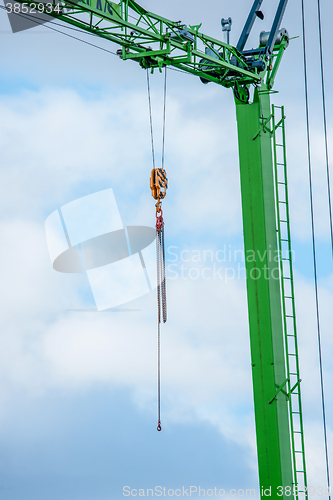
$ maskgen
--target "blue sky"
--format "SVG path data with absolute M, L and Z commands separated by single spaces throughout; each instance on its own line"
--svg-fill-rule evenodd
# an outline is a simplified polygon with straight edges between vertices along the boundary
M 91 305 L 92 299 L 84 277 L 56 273 L 51 267 L 43 228 L 47 217 L 66 202 L 112 187 L 125 225 L 154 225 L 154 206 L 149 187 L 151 157 L 145 73 L 139 66 L 49 31 L 46 26 L 12 35 L 5 13 L 1 12 L 2 70 L 0 77 L 1 217 L 2 247 L 2 308 L 0 336 L 0 493 L 4 500 L 104 500 L 123 498 L 122 487 L 147 488 L 159 485 L 175 488 L 193 484 L 208 488 L 258 488 L 245 286 L 244 277 L 230 281 L 172 280 L 168 281 L 169 319 L 162 332 L 162 433 L 156 433 L 156 301 L 154 292 L 125 306 L 137 312 L 89 313 L 69 312 Z M 166 162 L 170 186 L 164 206 L 167 243 L 181 250 L 216 251 L 225 248 L 242 249 L 242 234 L 236 125 L 232 92 L 212 85 L 204 86 L 193 77 L 169 71 L 168 82 Z M 320 407 L 313 285 L 301 43 L 301 38 L 291 41 L 276 79 L 274 102 L 286 107 L 290 202 L 293 246 L 295 251 L 296 289 L 309 481 L 316 486 L 325 482 Z M 333 439 L 332 372 L 332 276 L 318 69 L 318 40 L 313 18 L 317 2 L 307 2 L 310 101 L 316 231 L 318 246 L 325 379 L 331 460 Z M 144 0 L 142 5 L 155 12 L 193 25 L 203 21 L 202 31 L 222 39 L 220 18 L 233 17 L 231 44 L 236 42 L 252 2 L 205 1 L 180 1 Z M 157 152 L 161 147 L 163 75 L 155 74 L 151 79 Z M 325 67 L 327 86 L 333 73 L 329 65 L 331 1 L 322 0 Z M 300 2 L 289 2 L 283 24 L 292 36 L 301 35 Z M 259 31 L 269 29 L 276 2 L 263 6 L 267 20 L 257 23 L 249 45 L 256 45 Z M 332 99 L 328 85 L 327 99 L 330 146 L 332 142 Z M 102 41 L 101 45 L 115 51 L 115 46 Z
M 210 425 L 181 423 L 175 426 L 167 426 L 159 435 L 143 413 L 138 412 L 134 405 L 129 403 L 131 396 L 127 391 L 110 391 L 97 386 L 80 394 L 62 394 L 61 398 L 52 392 L 40 401 L 21 397 L 20 408 L 12 407 L 12 420 L 3 427 L 1 441 L 3 469 L 2 487 L 8 499 L 23 498 L 22 489 L 28 497 L 39 499 L 66 499 L 121 498 L 119 493 L 125 485 L 135 488 L 147 488 L 159 485 L 169 488 L 200 484 L 202 488 L 212 486 L 232 488 L 236 480 L 241 488 L 254 482 L 244 458 L 239 460 L 242 449 L 215 433 Z M 235 469 L 242 469 L 242 478 L 239 482 L 235 476 Z M 25 415 L 24 422 L 20 413 Z

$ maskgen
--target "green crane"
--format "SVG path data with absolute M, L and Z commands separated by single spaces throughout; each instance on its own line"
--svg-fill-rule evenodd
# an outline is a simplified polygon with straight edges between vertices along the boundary
M 280 0 L 271 31 L 261 33 L 257 49 L 245 50 L 246 43 L 256 18 L 264 18 L 260 8 L 263 0 L 255 0 L 236 48 L 200 32 L 201 25 L 188 26 L 180 22 L 174 22 L 146 10 L 133 0 L 121 0 L 118 4 L 107 0 L 63 0 L 61 4 L 54 0 L 45 4 L 30 0 L 20 0 L 23 17 L 31 6 L 77 28 L 120 45 L 117 53 L 121 59 L 136 61 L 145 69 L 155 70 L 170 66 L 197 76 L 206 84 L 211 82 L 234 90 L 238 130 L 244 242 L 246 259 L 248 307 L 257 445 L 261 497 L 284 498 L 307 496 L 307 490 L 297 340 L 290 233 L 285 141 L 285 117 L 283 108 L 271 107 L 270 96 L 283 54 L 289 43 L 288 32 L 280 27 L 288 0 Z M 230 31 L 231 21 L 222 19 L 223 31 Z M 250 90 L 254 92 L 250 103 Z

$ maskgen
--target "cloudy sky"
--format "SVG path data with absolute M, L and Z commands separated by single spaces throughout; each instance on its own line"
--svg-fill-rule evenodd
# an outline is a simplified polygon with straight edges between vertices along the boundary
M 194 76 L 168 71 L 166 166 L 170 186 L 164 206 L 169 265 L 179 258 L 167 283 L 169 322 L 162 328 L 162 433 L 156 432 L 156 298 L 153 292 L 112 312 L 78 312 L 95 307 L 86 276 L 57 273 L 51 266 L 45 235 L 45 220 L 54 210 L 78 198 L 112 187 L 124 225 L 154 225 L 154 204 L 149 187 L 151 160 L 146 74 L 135 62 L 123 62 L 113 55 L 41 27 L 12 35 L 6 13 L 1 9 L 0 142 L 1 151 L 0 192 L 2 243 L 1 247 L 0 412 L 0 495 L 5 500 L 120 500 L 125 486 L 133 488 L 189 488 L 192 484 L 204 488 L 258 488 L 247 312 L 244 273 L 229 280 L 227 268 L 243 263 L 214 262 L 223 271 L 213 279 L 190 279 L 190 268 L 203 269 L 205 262 L 180 262 L 181 250 L 188 250 L 187 256 L 243 249 L 236 123 L 232 91 L 211 84 L 204 86 Z M 295 251 L 295 281 L 309 485 L 326 485 L 321 410 L 312 258 L 303 79 L 300 0 L 290 1 L 282 24 L 293 37 L 276 78 L 274 104 L 286 106 L 290 203 L 293 247 Z M 333 462 L 332 334 L 333 267 L 331 254 L 321 104 L 316 0 L 308 0 L 306 8 L 314 194 L 328 434 Z M 141 0 L 143 6 L 170 19 L 202 25 L 202 32 L 222 39 L 220 17 L 233 17 L 231 43 L 235 45 L 253 1 L 199 0 Z M 333 123 L 332 118 L 333 102 L 329 85 L 333 77 L 329 54 L 333 6 L 330 0 L 322 0 L 324 49 L 329 137 L 332 146 Z M 161 151 L 163 75 L 155 74 L 151 77 L 156 150 Z M 259 31 L 269 30 L 278 1 L 264 3 L 265 21 L 257 21 L 248 45 L 256 47 Z M 115 52 L 116 45 L 96 40 L 99 45 Z

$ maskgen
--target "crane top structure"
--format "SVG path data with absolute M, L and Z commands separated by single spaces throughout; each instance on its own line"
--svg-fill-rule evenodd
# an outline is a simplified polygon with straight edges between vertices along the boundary
M 236 48 L 200 32 L 201 25 L 188 26 L 180 21 L 174 22 L 148 11 L 133 0 L 121 0 L 118 4 L 107 0 L 66 0 L 60 3 L 56 0 L 50 2 L 22 1 L 21 12 L 14 10 L 11 4 L 7 4 L 10 14 L 30 15 L 32 6 L 39 15 L 47 14 L 101 38 L 114 42 L 122 47 L 117 53 L 123 60 L 131 59 L 138 62 L 143 68 L 161 68 L 165 66 L 172 66 L 200 77 L 204 83 L 213 82 L 223 86 L 239 89 L 241 99 L 245 100 L 247 93 L 244 89 L 251 84 L 258 85 L 264 82 L 269 90 L 273 87 L 275 76 L 284 50 L 288 44 L 288 33 L 284 30 L 280 30 L 280 25 L 288 0 L 281 0 L 272 28 L 271 33 L 261 33 L 259 47 L 255 50 L 244 50 L 247 40 L 256 18 L 261 16 L 260 6 L 264 0 L 256 0 L 251 10 Z M 37 17 L 36 23 L 41 24 Z
M 238 131 L 244 241 L 246 260 L 248 308 L 257 445 L 261 498 L 285 499 L 307 497 L 307 488 L 299 369 L 290 231 L 285 140 L 285 117 L 283 108 L 271 107 L 270 96 L 283 54 L 289 43 L 288 32 L 280 27 L 288 0 L 279 0 L 275 17 L 270 32 L 261 32 L 257 49 L 247 50 L 246 44 L 256 18 L 263 19 L 261 8 L 263 0 L 254 0 L 252 7 L 236 47 L 201 33 L 201 24 L 189 26 L 180 21 L 174 22 L 147 10 L 134 0 L 121 0 L 118 4 L 107 0 L 64 0 L 60 3 L 56 0 L 47 3 L 38 3 L 34 0 L 18 0 L 21 5 L 20 15 L 24 16 L 31 8 L 118 45 L 117 55 L 123 60 L 134 60 L 143 68 L 152 72 L 169 66 L 199 77 L 204 84 L 210 82 L 234 90 Z M 232 21 L 222 19 L 222 29 L 229 33 Z M 251 103 L 250 96 L 251 86 L 254 90 Z M 51 6 L 45 11 L 45 5 Z

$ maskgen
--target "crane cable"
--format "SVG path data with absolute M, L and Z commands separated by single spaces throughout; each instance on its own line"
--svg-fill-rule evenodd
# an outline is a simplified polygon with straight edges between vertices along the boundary
M 323 107 L 323 119 L 324 133 L 325 149 L 326 169 L 327 179 L 328 195 L 329 211 L 330 229 L 332 256 L 333 258 L 333 227 L 332 208 L 331 191 L 331 187 L 329 165 L 329 156 L 328 137 L 327 124 L 326 101 L 324 75 L 323 49 L 322 38 L 322 32 L 321 13 L 320 0 L 317 0 L 318 22 L 319 41 L 320 55 L 321 77 L 322 109 Z
M 166 288 L 165 261 L 164 226 L 163 214 L 161 206 L 162 201 L 165 197 L 168 184 L 168 180 L 164 169 L 165 153 L 166 106 L 167 82 L 167 69 L 165 66 L 164 91 L 163 122 L 162 143 L 162 168 L 156 168 L 153 126 L 149 70 L 147 67 L 147 79 L 148 101 L 150 123 L 152 160 L 153 167 L 150 180 L 150 187 L 152 191 L 152 195 L 157 202 L 155 206 L 156 208 L 156 244 L 157 266 L 157 321 L 158 325 L 157 348 L 157 405 L 158 421 L 157 430 L 161 431 L 161 341 L 160 328 L 162 319 L 164 324 L 167 320 Z
M 304 0 L 301 0 L 302 16 L 302 27 L 303 49 L 304 80 L 305 94 L 306 127 L 307 135 L 307 152 L 308 160 L 309 182 L 310 198 L 311 220 L 312 239 L 313 259 L 314 274 L 315 292 L 316 312 L 319 358 L 320 376 L 321 392 L 322 412 L 325 450 L 326 472 L 327 478 L 328 494 L 329 500 L 331 500 L 330 487 L 330 479 L 329 460 L 327 434 L 326 416 L 324 390 L 323 366 L 322 359 L 321 334 L 320 322 L 319 303 L 317 268 L 317 263 L 315 239 L 314 208 L 313 195 L 313 178 L 311 160 L 310 126 L 309 115 L 308 81 L 307 74 L 306 32 L 305 23 L 305 15 Z

